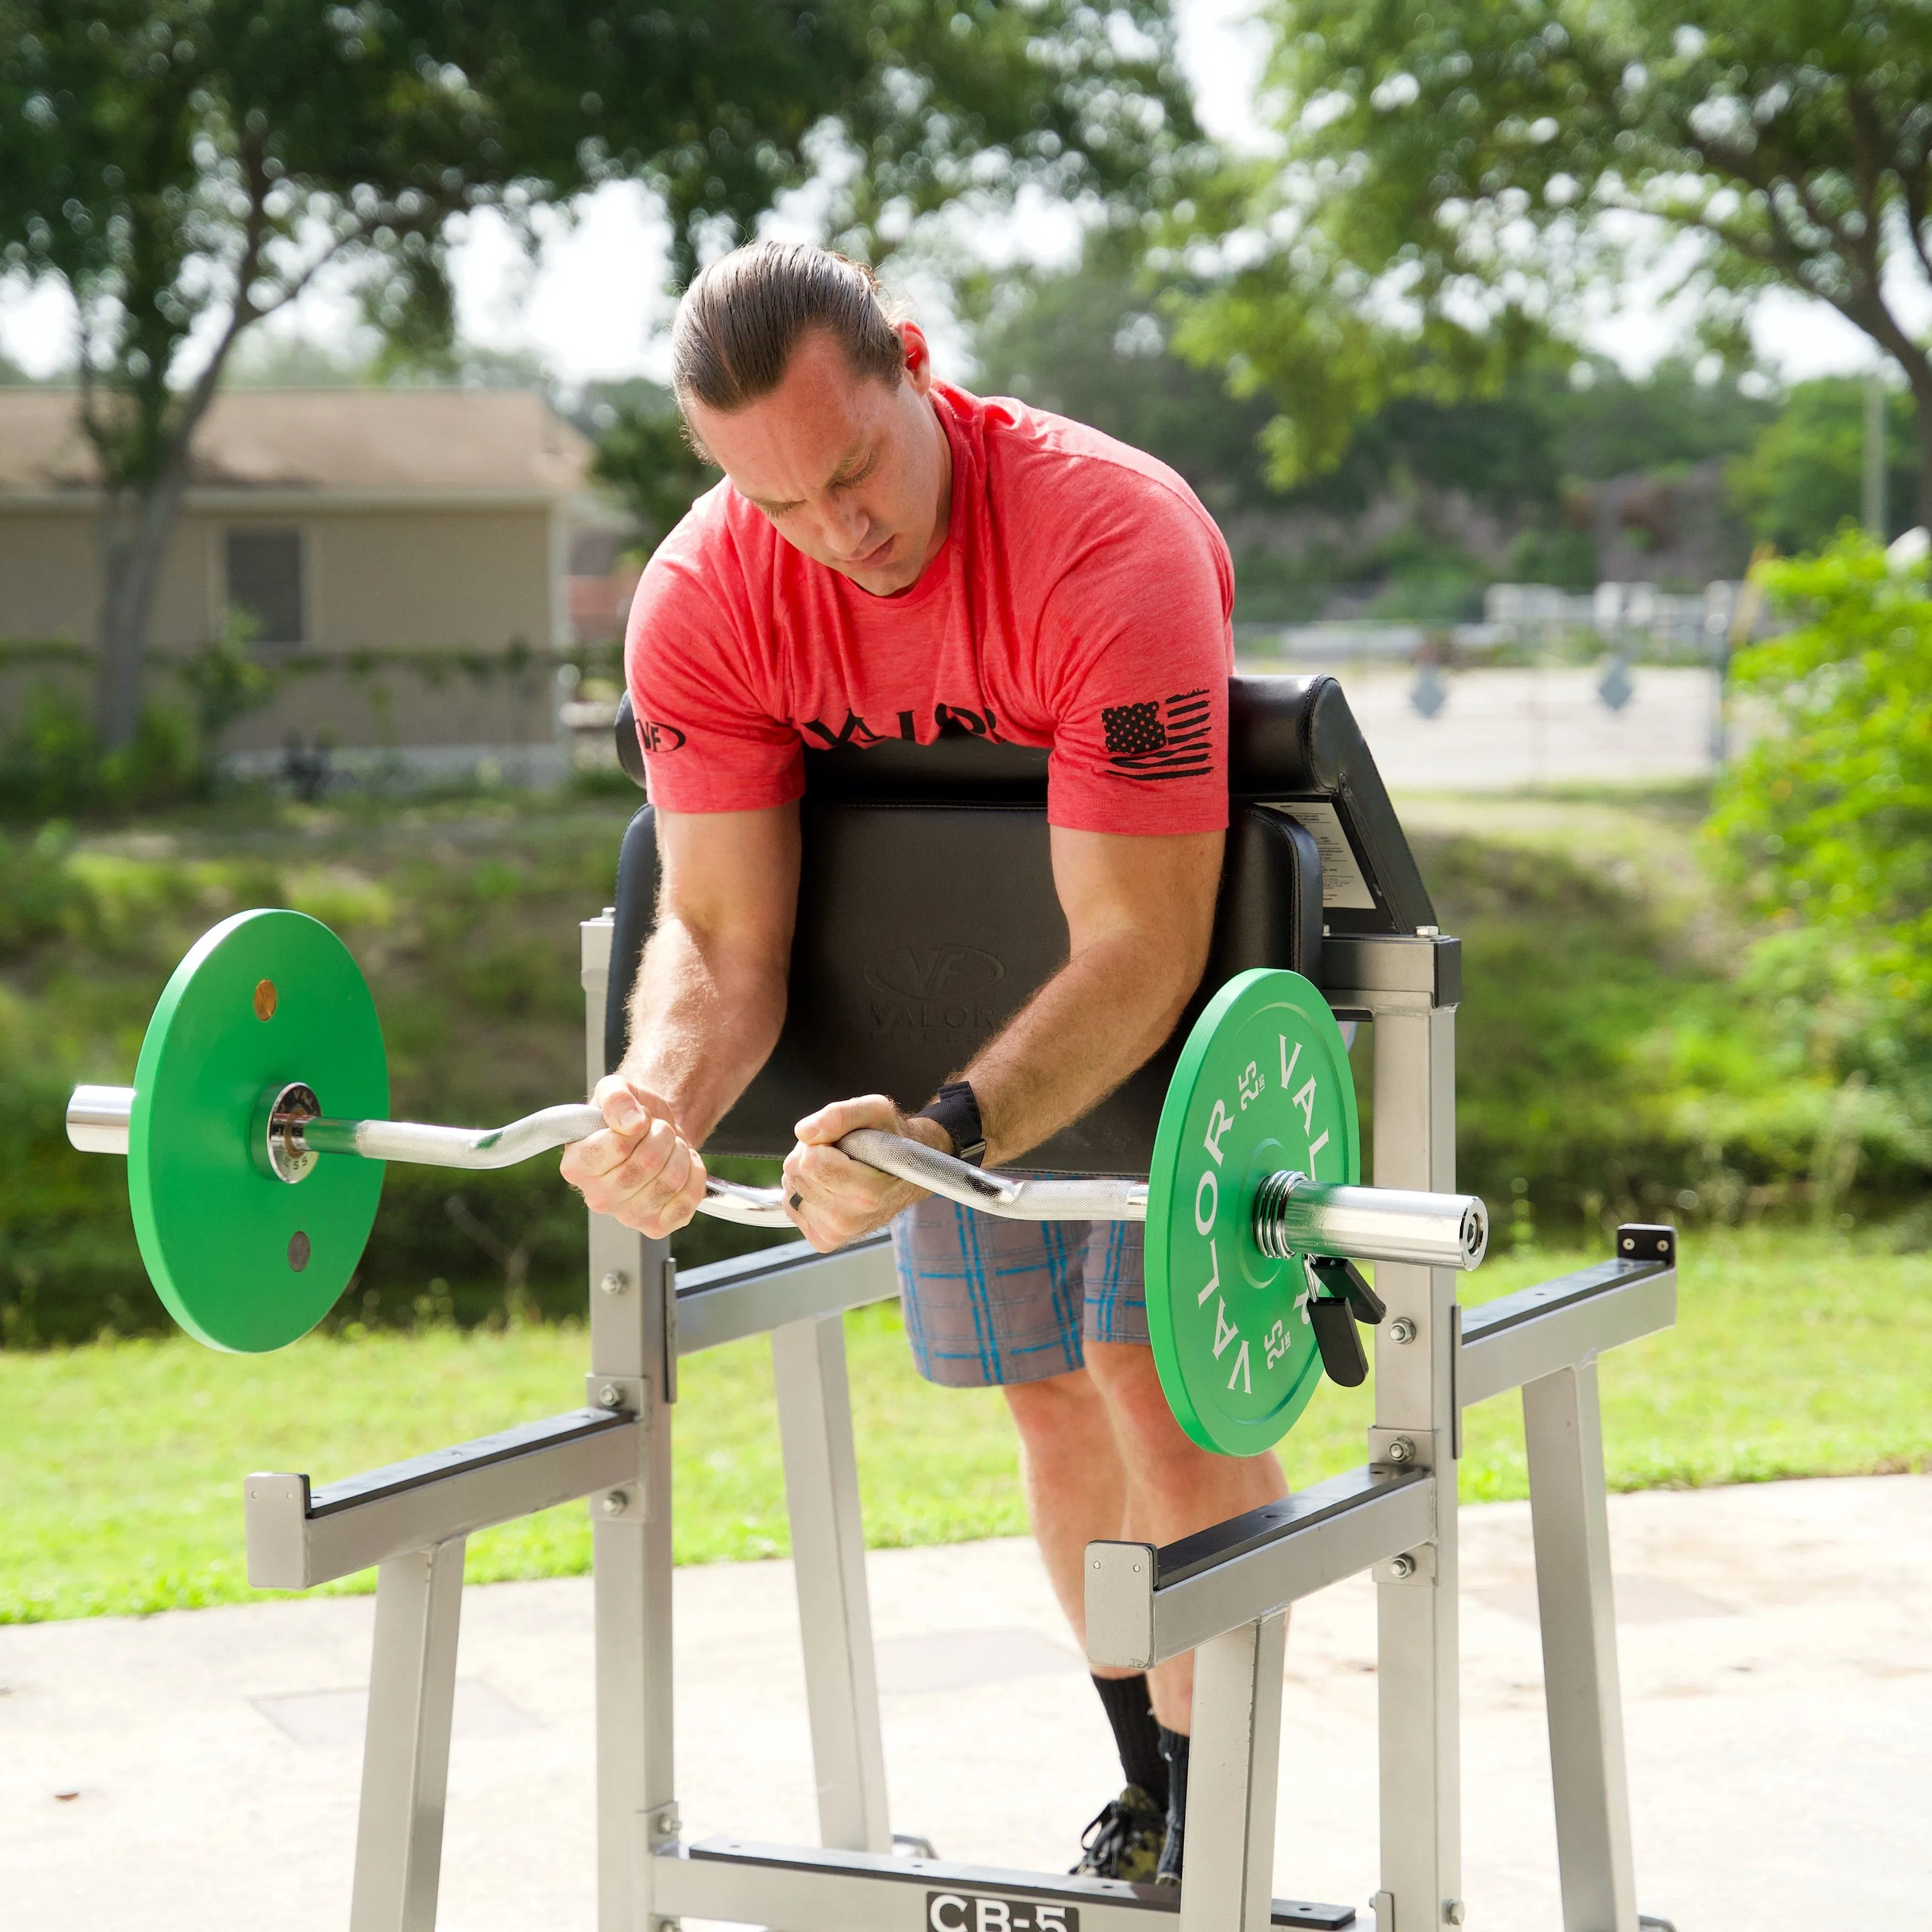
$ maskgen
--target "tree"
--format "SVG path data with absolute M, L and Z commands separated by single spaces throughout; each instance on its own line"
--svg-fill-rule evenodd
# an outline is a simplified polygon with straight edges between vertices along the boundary
M 1171 353 L 1162 313 L 1168 292 L 1146 274 L 1138 261 L 1135 238 L 1118 232 L 1094 237 L 1075 269 L 1004 285 L 974 331 L 974 349 L 980 368 L 976 386 L 989 392 L 1012 394 L 1040 408 L 1066 415 L 1159 457 L 1182 475 L 1216 515 L 1280 505 L 1264 477 L 1256 439 L 1270 413 L 1263 402 L 1232 398 L 1216 376 Z
M 1538 371 L 1535 380 L 1553 425 L 1559 465 L 1565 476 L 1593 481 L 1744 455 L 1780 413 L 1784 398 L 1760 382 L 1745 385 L 1725 374 L 1706 380 L 1682 356 L 1664 357 L 1640 377 L 1631 378 L 1606 357 Z
M 1229 172 L 1193 213 L 1203 231 L 1240 230 L 1234 268 L 1192 317 L 1183 345 L 1229 367 L 1238 388 L 1266 391 L 1276 406 L 1268 442 L 1279 474 L 1292 479 L 1335 461 L 1353 422 L 1394 394 L 1443 394 L 1493 384 L 1529 344 L 1572 330 L 1585 288 L 1614 286 L 1629 272 L 1633 234 L 1689 241 L 1694 250 L 1681 285 L 1698 298 L 1707 339 L 1735 353 L 1750 298 L 1780 286 L 1828 302 L 1898 365 L 1916 402 L 1921 498 L 1932 506 L 1932 356 L 1901 314 L 1900 290 L 1932 284 L 1932 13 L 1900 0 L 1272 0 L 1275 46 L 1268 81 L 1285 152 Z
M 674 398 L 668 389 L 640 379 L 621 384 L 600 386 L 584 427 L 598 439 L 594 472 L 597 479 L 621 493 L 640 527 L 641 539 L 635 554 L 647 557 L 686 512 L 697 496 L 717 481 L 721 472 L 698 458 L 686 436 Z
M 1352 424 L 1339 461 L 1323 474 L 1286 488 L 1268 478 L 1261 443 L 1272 412 L 1262 398 L 1230 397 L 1220 377 L 1174 352 L 1171 317 L 1203 292 L 1198 282 L 1149 272 L 1137 258 L 1132 237 L 1116 232 L 1095 238 L 1075 270 L 1029 278 L 982 318 L 974 336 L 982 387 L 1010 390 L 1039 406 L 1068 415 L 1156 455 L 1178 470 L 1216 515 L 1314 508 L 1344 515 L 1364 510 L 1401 476 L 1447 491 L 1460 490 L 1506 509 L 1556 501 L 1556 428 L 1541 388 L 1520 381 L 1506 395 L 1436 404 L 1397 397 L 1370 418 Z
M 1862 514 L 1867 406 L 1867 382 L 1858 376 L 1832 376 L 1794 386 L 1782 411 L 1729 471 L 1730 494 L 1753 535 L 1787 554 L 1823 549 L 1844 523 L 1857 521 Z M 1887 501 L 1892 535 L 1914 520 L 1906 512 L 1916 482 L 1912 415 L 1910 398 L 1896 392 L 1887 398 Z
M 859 244 L 961 194 L 1010 194 L 1024 184 L 1140 200 L 1155 195 L 1192 136 L 1164 0 L 1115 0 L 1107 11 L 1055 0 L 667 0 L 634 10 L 565 0 L 0 0 L 0 265 L 66 286 L 80 316 L 78 412 L 104 482 L 99 731 L 110 746 L 128 742 L 139 718 L 141 663 L 158 570 L 190 471 L 192 440 L 245 332 L 336 265 L 355 269 L 368 316 L 394 344 L 428 352 L 448 343 L 453 304 L 444 266 L 452 217 L 494 208 L 530 232 L 534 215 L 613 178 L 643 179 L 664 199 L 684 270 L 707 233 L 746 229 L 773 198 L 844 151 L 834 224 Z

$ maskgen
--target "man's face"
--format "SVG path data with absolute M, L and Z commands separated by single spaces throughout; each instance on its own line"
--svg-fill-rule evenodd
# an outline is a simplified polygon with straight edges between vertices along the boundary
M 815 330 L 799 342 L 777 389 L 735 412 L 716 412 L 694 400 L 688 412 L 692 429 L 736 488 L 793 546 L 876 596 L 890 596 L 910 588 L 944 542 L 950 500 L 950 447 L 930 402 L 931 364 L 926 342 L 915 324 L 898 326 L 907 350 L 905 374 L 896 383 L 855 376 L 830 334 Z

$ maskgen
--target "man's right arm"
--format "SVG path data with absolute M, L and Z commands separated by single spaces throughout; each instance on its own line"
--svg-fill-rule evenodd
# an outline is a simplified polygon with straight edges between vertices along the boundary
M 689 1221 L 704 1192 L 705 1168 L 697 1150 L 770 1054 L 782 1024 L 800 871 L 799 815 L 796 804 L 763 811 L 657 814 L 660 879 L 657 927 L 644 953 L 631 998 L 628 1048 L 620 1070 L 599 1082 L 593 1097 L 608 1124 L 605 1130 L 566 1149 L 561 1170 L 592 1208 L 656 1238 Z

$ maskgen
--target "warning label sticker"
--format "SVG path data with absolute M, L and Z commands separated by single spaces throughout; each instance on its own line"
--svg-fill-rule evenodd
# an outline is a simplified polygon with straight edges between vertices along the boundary
M 1372 910 L 1376 903 L 1335 806 L 1324 801 L 1271 802 L 1269 808 L 1298 821 L 1314 837 L 1321 855 L 1323 874 L 1323 903 L 1325 908 Z

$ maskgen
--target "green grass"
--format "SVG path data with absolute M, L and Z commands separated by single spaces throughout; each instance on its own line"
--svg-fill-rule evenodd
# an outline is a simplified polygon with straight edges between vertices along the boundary
M 250 1468 L 304 1468 L 326 1481 L 578 1402 L 586 1346 L 580 1328 L 534 1324 L 502 1330 L 315 1337 L 268 1358 L 220 1357 L 182 1339 L 124 1341 L 0 1356 L 0 1622 L 136 1612 L 249 1600 L 242 1540 L 239 1479 Z M 1678 1328 L 1616 1352 L 1602 1364 L 1608 1468 L 1615 1487 L 1681 1486 L 1926 1468 L 1932 1455 L 1932 1255 L 1891 1256 L 1808 1232 L 1694 1232 L 1687 1243 Z M 882 1306 L 848 1318 L 848 1344 L 868 1538 L 877 1546 L 943 1542 L 1022 1532 L 1012 1434 L 997 1394 L 934 1390 L 912 1371 L 895 1309 Z M 783 1552 L 788 1543 L 766 1349 L 752 1342 L 696 1356 L 682 1365 L 676 1442 L 678 1561 L 746 1559 Z M 589 1564 L 588 1517 L 578 1504 L 473 1538 L 467 1573 L 476 1581 L 580 1573 Z M 1371 1393 L 1327 1388 L 1283 1448 L 1291 1480 L 1304 1484 L 1359 1462 Z M 1471 1412 L 1461 1476 L 1464 1497 L 1483 1501 L 1526 1494 L 1519 1408 L 1506 1396 Z M 1472 1304 L 1595 1257 L 1536 1252 L 1496 1258 L 1466 1286 Z M 368 1588 L 367 1575 L 329 1588 Z

